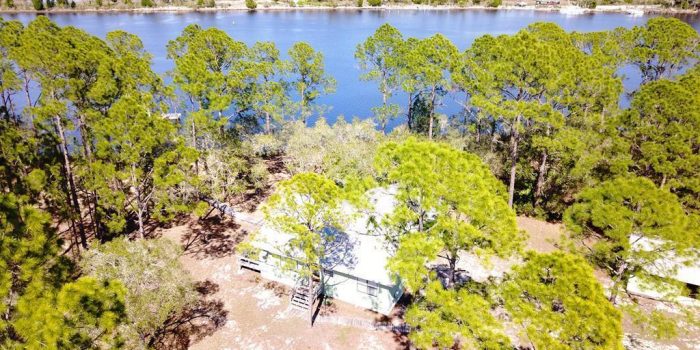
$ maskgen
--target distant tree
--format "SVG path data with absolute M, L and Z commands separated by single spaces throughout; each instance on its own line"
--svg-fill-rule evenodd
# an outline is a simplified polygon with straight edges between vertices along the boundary
M 432 139 L 434 135 L 435 113 L 437 107 L 440 103 L 440 97 L 450 89 L 449 71 L 458 54 L 458 50 L 451 41 L 439 33 L 428 38 L 419 40 L 411 39 L 405 44 L 409 49 L 401 59 L 405 61 L 401 73 L 403 77 L 402 84 L 403 89 L 410 94 L 416 91 L 424 97 L 428 104 L 429 110 L 427 132 L 428 138 Z M 409 126 L 414 128 L 413 117 L 409 106 Z
M 368 4 L 371 6 L 376 7 L 381 6 L 381 0 L 368 0 Z
M 360 76 L 362 80 L 376 80 L 379 84 L 379 90 L 382 95 L 382 106 L 373 108 L 374 115 L 379 123 L 381 130 L 385 131 L 387 123 L 397 116 L 399 112 L 399 107 L 395 104 L 390 104 L 389 100 L 400 86 L 400 68 L 403 63 L 402 56 L 403 58 L 404 42 L 401 33 L 395 28 L 388 24 L 384 24 L 377 29 L 373 35 L 369 37 L 362 43 L 357 46 L 355 53 L 355 57 L 364 73 Z M 380 4 L 374 5 L 370 3 L 371 6 L 377 6 Z
M 282 79 L 289 68 L 289 63 L 281 59 L 279 51 L 273 42 L 257 42 L 251 49 L 251 69 L 256 77 L 255 81 L 252 85 L 251 101 L 250 102 L 251 107 L 259 117 L 264 119 L 264 127 L 265 133 L 270 134 L 272 131 L 272 122 L 279 124 L 284 120 L 284 115 L 290 103 L 290 99 L 287 93 L 288 87 L 288 83 Z
M 501 295 L 507 311 L 531 345 L 533 349 L 588 349 L 593 348 L 622 350 L 622 329 L 621 314 L 606 298 L 602 287 L 593 274 L 593 270 L 583 258 L 562 252 L 556 252 L 548 254 L 528 254 L 523 264 L 514 267 L 500 287 Z
M 256 4 L 255 0 L 246 0 L 245 3 L 247 8 L 251 10 L 253 10 L 257 8 L 257 2 Z
M 532 24 L 514 36 L 480 37 L 467 51 L 452 75 L 457 85 L 469 95 L 465 105 L 477 113 L 477 128 L 482 128 L 491 134 L 485 139 L 491 148 L 502 148 L 508 163 L 507 181 L 509 188 L 509 203 L 513 205 L 516 194 L 516 180 L 524 173 L 531 176 L 526 182 L 533 186 L 522 186 L 532 197 L 534 205 L 541 206 L 548 185 L 561 180 L 559 191 L 572 193 L 587 182 L 591 169 L 608 158 L 599 135 L 606 133 L 607 118 L 615 108 L 622 86 L 613 69 L 603 66 L 595 57 L 587 55 L 574 45 L 570 35 L 554 24 Z M 548 171 L 554 167 L 570 176 L 576 174 L 577 178 L 564 178 L 547 181 L 558 173 Z M 534 171 L 523 167 L 531 167 L 536 164 Z M 507 146 L 498 144 L 507 140 Z
M 700 208 L 700 144 L 700 97 L 697 93 L 697 87 L 700 82 L 700 69 L 695 68 L 674 81 L 663 79 L 645 84 L 634 94 L 630 107 L 626 112 L 621 114 L 616 124 L 623 137 L 628 143 L 633 162 L 632 171 L 638 175 L 647 177 L 661 188 L 667 188 L 678 196 L 687 208 L 697 212 Z
M 192 184 L 197 178 L 189 172 L 197 156 L 196 151 L 185 146 L 183 141 L 176 137 L 176 129 L 158 113 L 153 113 L 149 101 L 144 101 L 137 98 L 125 98 L 114 104 L 110 109 L 107 119 L 95 127 L 97 161 L 93 167 L 95 177 L 101 179 L 94 184 L 103 201 L 103 205 L 108 209 L 107 224 L 112 232 L 118 232 L 123 230 L 128 214 L 135 213 L 139 235 L 144 238 L 146 221 L 155 212 L 159 217 L 177 212 L 187 210 L 187 203 L 197 202 L 196 194 L 192 193 L 193 198 L 185 198 L 189 193 L 174 193 L 187 184 Z M 186 196 L 181 198 L 179 194 Z
M 645 26 L 635 27 L 632 31 L 632 39 L 633 45 L 629 57 L 630 62 L 640 69 L 643 83 L 664 78 L 669 78 L 697 59 L 700 54 L 700 34 L 688 24 L 678 19 L 670 17 L 656 17 L 650 19 Z
M 289 49 L 288 53 L 291 65 L 290 71 L 293 77 L 291 83 L 299 97 L 298 108 L 301 121 L 305 124 L 313 112 L 313 104 L 316 99 L 322 95 L 335 92 L 336 82 L 334 78 L 327 74 L 325 70 L 323 54 L 314 50 L 307 42 L 297 42 Z
M 79 265 L 85 274 L 99 281 L 112 280 L 119 281 L 126 288 L 125 305 L 128 320 L 126 334 L 133 332 L 136 336 L 129 339 L 131 346 L 151 346 L 158 330 L 162 328 L 166 320 L 182 311 L 185 306 L 195 303 L 196 295 L 189 273 L 184 270 L 178 259 L 181 252 L 180 246 L 164 238 L 132 241 L 120 238 L 103 245 L 98 245 L 85 254 Z

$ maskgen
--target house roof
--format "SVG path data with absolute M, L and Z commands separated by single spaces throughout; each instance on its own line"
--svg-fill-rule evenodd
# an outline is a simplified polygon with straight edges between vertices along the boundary
M 673 252 L 669 252 L 666 256 L 656 261 L 651 265 L 646 267 L 647 271 L 658 276 L 671 278 L 686 283 L 696 285 L 700 285 L 700 263 L 697 259 L 693 260 L 688 264 L 688 258 L 684 257 L 676 256 Z M 649 251 L 664 244 L 664 240 L 641 237 L 637 235 L 631 235 L 630 239 L 633 249 L 645 251 Z M 667 271 L 673 271 L 675 268 L 675 274 L 671 275 L 667 275 Z
M 381 220 L 383 216 L 392 212 L 396 204 L 395 196 L 397 191 L 396 187 L 371 189 L 367 194 L 371 205 L 371 210 L 359 210 L 348 203 L 343 204 L 343 211 L 347 214 L 354 214 L 354 219 L 345 225 L 343 232 L 327 234 L 342 234 L 342 247 L 331 250 L 332 270 L 336 272 L 342 273 L 388 286 L 394 285 L 395 280 L 386 268 L 387 262 L 390 257 L 390 251 L 385 243 L 384 237 L 373 228 L 372 221 Z M 291 239 L 291 235 L 280 231 L 269 225 L 263 223 L 252 243 L 255 247 L 280 255 L 284 256 L 283 249 Z

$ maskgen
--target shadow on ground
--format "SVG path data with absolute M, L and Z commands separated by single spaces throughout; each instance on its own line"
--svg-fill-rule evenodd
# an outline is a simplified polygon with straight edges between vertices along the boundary
M 224 310 L 224 305 L 223 301 L 216 299 L 211 300 L 207 298 L 219 290 L 218 284 L 208 280 L 196 284 L 195 289 L 199 294 L 199 299 L 198 301 L 167 321 L 164 327 L 158 331 L 151 346 L 156 349 L 187 349 L 194 343 L 212 334 L 217 330 L 225 325 L 227 320 L 228 311 Z
M 235 247 L 244 239 L 247 234 L 246 230 L 240 230 L 240 226 L 231 219 L 214 215 L 209 217 L 193 221 L 188 224 L 188 231 L 181 238 L 181 242 L 185 253 L 196 258 L 220 258 L 232 255 L 235 251 Z

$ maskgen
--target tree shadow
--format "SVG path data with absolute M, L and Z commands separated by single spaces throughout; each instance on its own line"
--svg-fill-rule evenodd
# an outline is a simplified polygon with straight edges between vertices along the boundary
M 244 239 L 247 234 L 246 230 L 240 230 L 240 226 L 231 219 L 226 217 L 214 216 L 192 221 L 187 225 L 188 229 L 186 233 L 181 237 L 181 241 L 185 254 L 201 259 L 206 258 L 222 258 L 235 254 L 235 247 Z
M 154 348 L 159 349 L 188 349 L 191 345 L 207 336 L 211 335 L 226 324 L 228 312 L 224 308 L 224 302 L 218 299 L 210 300 L 207 297 L 217 292 L 219 287 L 216 283 L 206 280 L 195 285 L 195 289 L 201 295 L 198 301 L 167 321 L 164 327 L 159 330 L 154 337 L 150 345 Z
M 397 349 L 412 349 L 411 343 L 408 337 L 410 327 L 405 323 L 404 318 L 406 310 L 413 301 L 413 296 L 405 292 L 398 301 L 392 311 L 389 315 L 379 315 L 375 320 L 375 325 L 384 330 L 384 332 L 391 334 L 397 346 Z

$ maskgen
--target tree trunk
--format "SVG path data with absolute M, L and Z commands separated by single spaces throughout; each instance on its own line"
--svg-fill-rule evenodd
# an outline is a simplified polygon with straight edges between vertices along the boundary
M 66 179 L 68 183 L 68 191 L 69 202 L 71 202 L 77 218 L 78 233 L 80 237 L 80 243 L 83 248 L 87 250 L 87 240 L 82 220 L 82 214 L 79 203 L 69 155 L 68 152 L 67 144 L 61 120 L 59 116 L 55 116 L 54 121 L 57 132 L 61 142 L 59 145 L 61 152 L 63 155 L 64 166 L 66 175 Z
M 548 155 L 547 151 L 543 151 L 538 171 L 538 175 L 535 188 L 534 195 L 534 206 L 537 207 L 541 205 L 541 201 L 543 193 L 543 189 L 546 171 L 547 171 L 547 165 Z
M 623 262 L 615 271 L 615 276 L 613 276 L 613 283 L 610 294 L 609 301 L 614 305 L 616 304 L 616 300 L 618 293 L 619 288 L 620 288 L 623 281 L 624 274 L 627 270 L 628 266 L 627 262 Z
M 456 270 L 457 254 L 450 254 L 449 263 L 450 269 L 448 285 L 447 287 L 450 288 L 454 285 L 456 277 Z
M 408 99 L 407 118 L 407 122 L 409 130 L 411 130 L 413 129 L 412 116 L 412 103 L 413 97 L 412 93 L 409 93 L 408 95 Z
M 192 118 L 191 128 L 192 146 L 195 150 L 197 150 L 196 137 L 196 128 L 194 118 Z M 196 160 L 195 158 L 195 175 L 199 175 L 199 158 L 198 156 Z
M 265 133 L 269 135 L 270 133 L 271 135 L 271 118 L 269 112 L 265 112 Z
M 435 88 L 433 88 L 431 96 L 431 103 L 430 112 L 428 136 L 429 136 L 429 140 L 432 140 L 433 136 L 434 113 L 435 107 Z
M 520 119 L 519 115 L 515 120 L 512 127 L 511 138 L 511 149 L 510 153 L 511 159 L 510 175 L 509 182 L 509 192 L 508 203 L 511 208 L 513 207 L 514 197 L 514 191 L 516 174 L 517 160 L 518 143 L 519 139 L 519 133 L 517 129 Z
M 139 235 L 142 240 L 145 236 L 144 224 L 143 220 L 144 212 L 144 206 L 141 189 L 137 183 L 136 175 L 136 167 L 133 163 L 131 166 L 131 181 L 135 191 L 136 196 L 135 201 L 136 199 L 137 211 L 137 219 L 139 230 Z
M 667 181 L 667 176 L 668 175 L 664 174 L 661 181 L 660 186 L 661 189 L 663 189 Z

